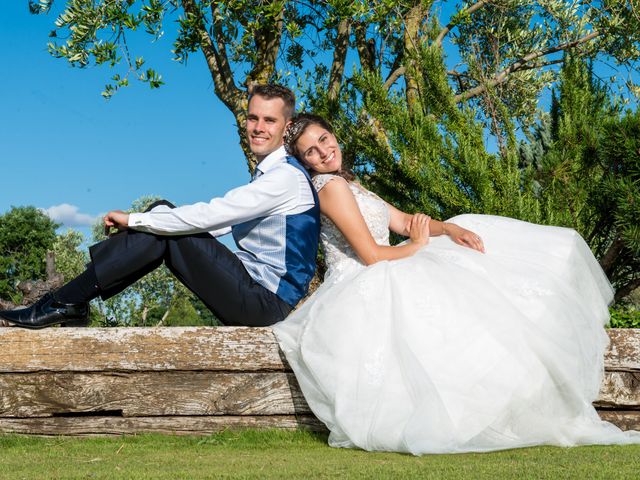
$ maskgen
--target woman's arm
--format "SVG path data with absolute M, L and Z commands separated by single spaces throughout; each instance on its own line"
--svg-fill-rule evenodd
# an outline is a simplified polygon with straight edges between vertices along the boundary
M 391 260 L 411 256 L 421 247 L 428 243 L 429 237 L 429 217 L 422 214 L 416 214 L 409 219 L 406 228 L 410 241 L 400 246 L 388 246 L 378 245 L 373 238 L 360 211 L 356 201 L 346 181 L 341 178 L 335 178 L 324 186 L 318 194 L 322 213 L 332 221 L 345 237 L 356 253 L 367 266 L 382 260 Z
M 430 223 L 430 236 L 438 236 L 444 234 L 448 235 L 455 243 L 477 250 L 484 253 L 484 246 L 481 237 L 470 231 L 452 223 L 448 223 L 432 219 Z M 413 216 L 404 212 L 387 203 L 390 213 L 390 223 L 389 227 L 391 231 L 404 236 L 409 236 L 409 232 L 407 228 L 408 223 Z

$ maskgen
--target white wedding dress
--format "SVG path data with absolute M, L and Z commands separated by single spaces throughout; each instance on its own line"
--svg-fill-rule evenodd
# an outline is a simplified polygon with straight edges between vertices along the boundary
M 432 237 L 428 245 L 411 257 L 364 266 L 337 228 L 323 216 L 321 238 L 328 270 L 323 284 L 303 305 L 273 329 L 312 411 L 330 429 L 330 445 L 419 454 L 494 450 L 543 444 L 562 445 L 626 443 L 640 443 L 640 432 L 623 432 L 611 424 L 601 421 L 591 404 L 598 394 L 603 372 L 603 356 L 608 340 L 604 327 L 613 290 L 583 239 L 572 229 L 536 225 L 512 219 L 485 215 L 463 215 L 447 220 L 481 235 L 486 249 L 485 254 L 455 244 L 446 236 Z M 349 184 L 372 235 L 379 244 L 389 245 L 389 211 L 380 198 L 356 185 Z M 313 179 L 318 190 L 337 176 L 319 175 Z

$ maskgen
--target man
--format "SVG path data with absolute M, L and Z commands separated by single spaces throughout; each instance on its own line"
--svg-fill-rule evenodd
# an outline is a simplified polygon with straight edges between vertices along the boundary
M 47 294 L 29 308 L 0 312 L 0 317 L 18 327 L 41 328 L 57 324 L 76 326 L 88 324 L 88 302 L 95 297 L 110 298 L 163 263 L 226 325 L 267 326 L 284 319 L 306 292 L 314 272 L 319 230 L 319 209 L 316 195 L 305 169 L 284 151 L 283 136 L 295 109 L 295 97 L 289 89 L 275 85 L 257 85 L 250 94 L 245 128 L 249 144 L 259 163 L 250 184 L 232 190 L 223 197 L 201 203 L 175 208 L 167 202 L 159 202 L 146 212 L 129 214 L 121 211 L 110 211 L 104 218 L 105 229 L 114 227 L 120 231 L 108 239 L 90 248 L 91 262 L 83 273 L 52 294 Z M 214 237 L 230 232 L 240 249 L 234 254 Z

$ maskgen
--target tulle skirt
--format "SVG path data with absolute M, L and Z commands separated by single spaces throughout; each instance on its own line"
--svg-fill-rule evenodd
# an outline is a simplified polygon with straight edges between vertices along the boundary
M 603 373 L 603 356 L 608 340 L 604 327 L 614 292 L 584 240 L 572 229 L 536 225 L 507 218 L 481 215 L 464 215 L 448 220 L 478 233 L 484 240 L 486 254 L 456 245 L 446 236 L 432 238 L 429 244 L 413 256 L 395 261 L 383 261 L 368 267 L 353 264 L 329 277 L 312 297 L 273 329 L 314 414 L 329 427 L 331 446 L 421 454 L 495 450 L 545 444 L 566 446 L 584 444 L 640 443 L 640 432 L 624 432 L 599 418 L 591 403 L 598 395 Z

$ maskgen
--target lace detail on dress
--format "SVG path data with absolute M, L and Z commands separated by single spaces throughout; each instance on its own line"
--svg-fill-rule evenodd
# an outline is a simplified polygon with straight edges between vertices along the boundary
M 330 181 L 337 178 L 342 178 L 335 175 L 329 174 L 318 174 L 312 177 L 312 182 L 317 192 L 318 192 Z
M 538 281 L 523 277 L 515 279 L 513 286 L 513 292 L 518 295 L 524 298 L 534 297 L 549 296 L 553 295 L 553 291 L 546 287 Z
M 344 273 L 350 266 L 357 265 L 363 266 L 358 256 L 333 222 L 325 216 L 321 214 L 321 224 L 320 243 L 325 255 L 325 260 L 328 267 L 325 280 L 339 281 Z M 390 216 L 387 204 L 375 194 L 350 181 L 349 186 L 372 236 L 378 245 L 389 245 L 389 228 Z M 313 177 L 314 186 L 318 192 L 331 180 L 346 181 L 340 177 L 329 174 L 320 174 Z

